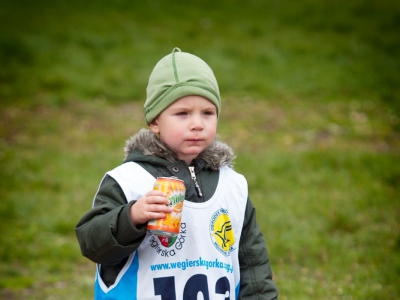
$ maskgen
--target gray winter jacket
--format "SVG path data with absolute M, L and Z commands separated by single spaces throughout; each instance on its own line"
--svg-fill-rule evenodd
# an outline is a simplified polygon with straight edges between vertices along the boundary
M 118 274 L 124 265 L 129 255 L 138 248 L 146 234 L 146 224 L 135 227 L 131 221 L 129 211 L 135 201 L 126 201 L 139 199 L 126 199 L 122 189 L 112 177 L 105 177 L 101 183 L 95 198 L 93 208 L 84 215 L 78 223 L 75 229 L 82 253 L 86 257 L 95 262 L 102 265 L 101 274 L 103 281 L 109 286 L 114 283 Z M 223 166 L 233 166 L 234 152 L 225 144 L 216 140 L 207 148 L 193 162 L 199 189 L 195 186 L 185 162 L 178 159 L 174 153 L 148 130 L 143 129 L 128 141 L 125 148 L 126 156 L 124 162 L 132 161 L 140 165 L 155 177 L 175 176 L 184 181 L 186 188 L 185 200 L 196 202 L 204 202 L 210 199 L 214 192 L 218 183 L 219 169 Z M 257 223 L 255 209 L 252 202 L 248 199 L 242 233 L 240 238 L 239 255 L 241 283 L 239 299 L 278 299 L 277 289 L 272 279 L 272 274 L 265 240 Z

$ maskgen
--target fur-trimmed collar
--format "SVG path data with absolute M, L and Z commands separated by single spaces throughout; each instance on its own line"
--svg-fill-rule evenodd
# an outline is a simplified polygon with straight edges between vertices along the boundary
M 163 158 L 172 163 L 176 162 L 178 159 L 175 153 L 165 144 L 159 140 L 154 133 L 146 129 L 141 129 L 139 132 L 126 141 L 126 145 L 124 149 L 126 158 L 132 150 L 139 150 L 145 155 Z M 203 150 L 197 158 L 205 163 L 205 167 L 209 168 L 213 170 L 217 170 L 222 167 L 225 166 L 233 167 L 233 161 L 235 157 L 232 149 L 227 145 L 216 138 L 210 146 Z

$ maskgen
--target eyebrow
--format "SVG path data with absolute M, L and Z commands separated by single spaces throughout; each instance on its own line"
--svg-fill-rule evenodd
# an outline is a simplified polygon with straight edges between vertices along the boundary
M 185 104 L 178 104 L 175 106 L 170 108 L 175 110 L 184 109 L 192 109 L 193 107 L 193 106 Z M 206 104 L 208 105 L 202 107 L 201 109 L 213 109 L 217 110 L 217 109 L 214 104 L 210 103 L 210 105 Z

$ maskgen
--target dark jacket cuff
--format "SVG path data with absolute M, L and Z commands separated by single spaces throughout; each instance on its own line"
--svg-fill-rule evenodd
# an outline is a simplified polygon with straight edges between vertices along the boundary
M 132 244 L 136 244 L 139 238 L 143 239 L 146 233 L 147 224 L 135 226 L 132 221 L 130 217 L 130 207 L 137 201 L 131 201 L 121 210 L 118 217 L 117 226 L 117 230 L 115 234 L 115 237 L 118 243 L 123 246 L 128 246 Z

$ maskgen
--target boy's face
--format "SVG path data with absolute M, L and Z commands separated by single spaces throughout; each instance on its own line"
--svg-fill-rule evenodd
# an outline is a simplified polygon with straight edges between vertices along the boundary
M 176 101 L 168 107 L 155 119 L 150 124 L 150 128 L 155 134 L 159 134 L 160 140 L 166 144 L 176 153 L 178 158 L 185 161 L 189 165 L 204 149 L 210 145 L 215 138 L 217 126 L 217 110 L 214 104 L 205 98 L 200 96 L 185 96 Z

